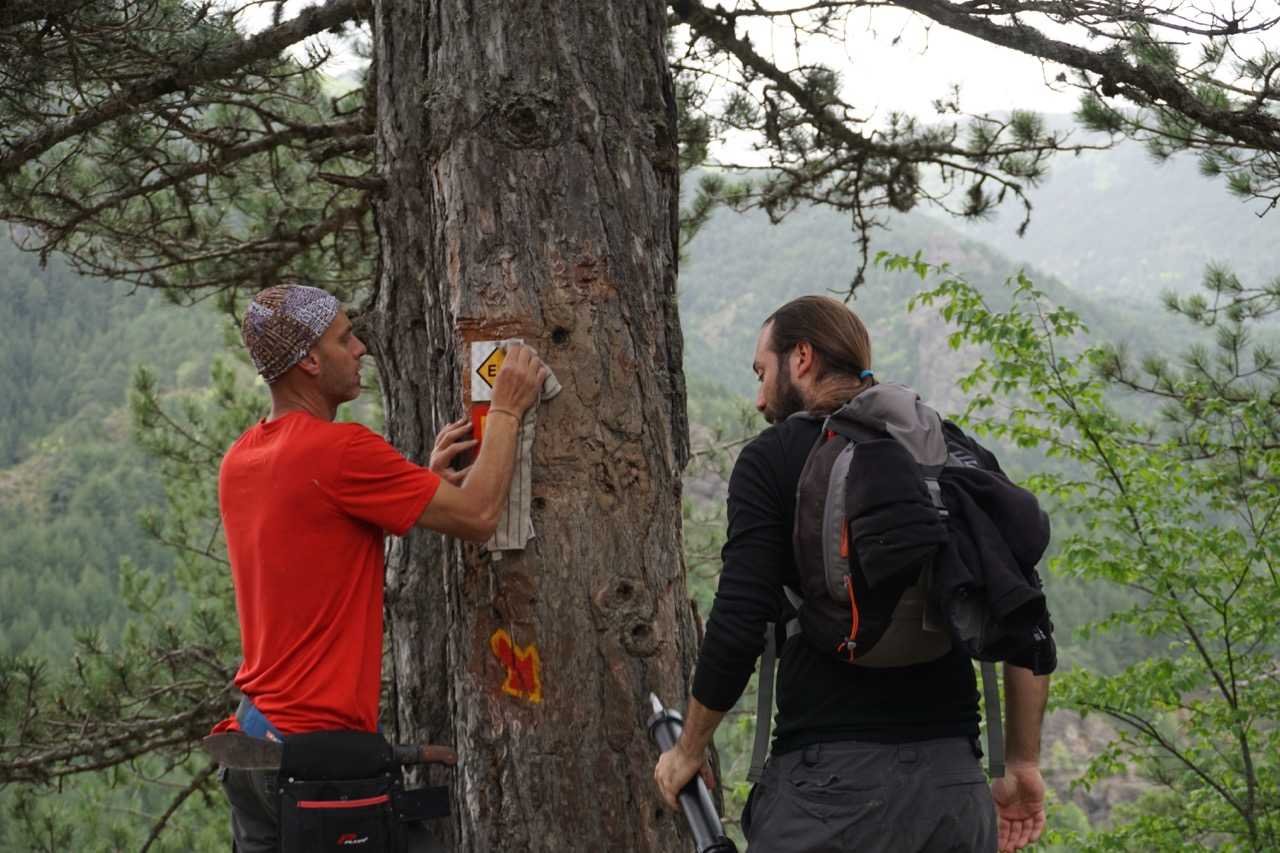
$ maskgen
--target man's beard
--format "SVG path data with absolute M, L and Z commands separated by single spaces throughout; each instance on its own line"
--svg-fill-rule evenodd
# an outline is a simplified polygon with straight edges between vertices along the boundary
M 772 424 L 778 423 L 786 419 L 791 415 L 806 409 L 806 405 L 799 391 L 793 383 L 790 375 L 789 364 L 784 360 L 780 359 L 781 363 L 776 378 L 773 399 L 766 405 L 764 413 L 766 421 Z

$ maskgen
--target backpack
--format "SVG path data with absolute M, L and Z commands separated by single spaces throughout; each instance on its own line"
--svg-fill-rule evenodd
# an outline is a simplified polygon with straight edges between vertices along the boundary
M 983 465 L 982 450 L 904 385 L 877 384 L 822 420 L 822 431 L 807 458 L 797 487 L 793 546 L 801 590 L 785 589 L 797 615 L 787 624 L 787 637 L 798 633 L 819 650 L 854 666 L 903 667 L 938 660 L 958 644 L 970 657 L 981 660 L 992 776 L 1002 775 L 1002 731 L 994 661 L 1025 657 L 1043 646 L 1052 651 L 1047 609 L 1033 568 L 1048 543 L 1047 519 L 1031 494 L 1006 480 L 993 461 Z M 776 640 L 770 625 L 757 698 L 764 710 L 758 721 L 753 774 L 763 769 L 771 712 Z M 1006 534 L 1005 515 L 1023 522 L 1027 535 Z

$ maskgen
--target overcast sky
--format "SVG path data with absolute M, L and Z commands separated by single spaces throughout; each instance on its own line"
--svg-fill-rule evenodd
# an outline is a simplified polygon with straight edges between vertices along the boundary
M 926 28 L 918 17 L 899 9 L 862 10 L 851 15 L 843 43 L 828 41 L 811 42 L 806 48 L 808 57 L 841 70 L 850 101 L 868 110 L 867 119 L 874 122 L 892 109 L 927 118 L 933 114 L 932 100 L 946 94 L 953 82 L 962 86 L 962 106 L 973 112 L 998 111 L 1020 108 L 1062 113 L 1073 111 L 1078 97 L 1065 86 L 1047 87 L 1040 62 L 1024 55 L 991 45 L 940 26 Z M 783 67 L 796 61 L 787 27 L 758 25 L 751 32 L 753 40 L 763 48 L 767 45 Z M 339 40 L 326 35 L 313 38 L 312 43 L 327 43 L 336 53 L 328 72 L 338 77 L 359 62 Z M 271 8 L 258 7 L 246 11 L 245 21 L 252 30 L 270 23 Z M 286 18 L 312 3 L 307 0 L 289 0 L 285 8 Z
M 1040 62 L 1023 54 L 992 45 L 938 25 L 927 27 L 924 19 L 898 8 L 865 9 L 851 14 L 842 40 L 812 40 L 805 45 L 806 59 L 818 61 L 841 71 L 848 101 L 877 112 L 873 119 L 894 109 L 924 117 L 933 115 L 932 100 L 947 95 L 951 84 L 961 85 L 962 107 L 971 112 L 1004 111 L 1020 107 L 1047 112 L 1071 112 L 1078 97 L 1065 86 L 1047 87 Z M 751 34 L 754 42 L 763 47 L 768 45 L 776 60 L 785 66 L 797 62 L 789 27 L 758 26 Z

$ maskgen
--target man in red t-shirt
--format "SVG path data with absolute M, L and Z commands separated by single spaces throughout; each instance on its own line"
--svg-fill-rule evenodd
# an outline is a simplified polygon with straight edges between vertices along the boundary
M 225 454 L 219 475 L 219 500 L 234 582 L 244 658 L 234 682 L 245 698 L 235 716 L 219 723 L 214 732 L 233 730 L 271 739 L 296 732 L 378 729 L 383 623 L 384 536 L 402 536 L 416 526 L 474 541 L 486 541 L 494 532 L 512 477 L 519 420 L 537 398 L 548 371 L 531 348 L 511 344 L 495 383 L 486 436 L 474 465 L 460 472 L 448 468 L 455 455 L 473 446 L 465 420 L 449 425 L 436 441 L 429 469 L 412 464 L 378 435 L 358 423 L 334 423 L 337 407 L 360 395 L 360 360 L 367 350 L 333 296 L 317 288 L 287 284 L 262 291 L 251 302 L 243 322 L 243 341 L 271 393 L 271 414 L 244 433 Z M 225 769 L 222 780 L 230 801 L 236 849 L 242 852 L 277 849 L 278 842 L 275 780 L 267 773 Z

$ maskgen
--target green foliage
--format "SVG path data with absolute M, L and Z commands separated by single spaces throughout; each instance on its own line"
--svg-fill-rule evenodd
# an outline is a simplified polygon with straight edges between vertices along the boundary
M 57 253 L 82 272 L 161 289 L 175 302 L 187 304 L 213 294 L 225 308 L 234 304 L 238 289 L 254 290 L 292 277 L 304 277 L 346 297 L 367 285 L 372 275 L 370 202 L 362 180 L 373 159 L 372 115 L 363 108 L 364 88 L 357 85 L 335 94 L 332 80 L 280 50 L 254 50 L 242 30 L 244 8 L 178 0 L 87 4 L 57 10 L 56 25 L 31 24 L 0 29 L 0 55 L 6 84 L 0 92 L 0 152 L 7 158 L 35 138 L 33 160 L 0 163 L 0 189 L 7 219 L 25 226 L 14 235 L 25 247 L 46 256 Z M 72 138 L 44 135 L 54 116 L 75 115 L 85 123 Z M 103 110 L 112 98 L 142 89 L 128 111 Z M 350 15 L 330 19 L 339 27 Z
M 947 268 L 930 266 L 918 257 L 883 257 L 886 268 L 942 280 L 912 302 L 937 306 L 953 327 L 952 346 L 978 346 L 984 355 L 962 383 L 971 398 L 966 417 L 971 425 L 987 434 L 1068 462 L 1079 472 L 1047 470 L 1026 479 L 1028 486 L 1055 503 L 1054 515 L 1076 517 L 1083 528 L 1065 538 L 1052 568 L 1062 576 L 1105 581 L 1133 592 L 1136 603 L 1104 619 L 1103 630 L 1120 626 L 1167 641 L 1163 651 L 1108 675 L 1076 666 L 1056 681 L 1055 701 L 1084 714 L 1101 713 L 1120 724 L 1118 739 L 1091 761 L 1083 782 L 1090 785 L 1126 766 L 1136 767 L 1160 788 L 1130 812 L 1117 814 L 1115 828 L 1069 836 L 1073 850 L 1169 850 L 1191 845 L 1236 850 L 1272 850 L 1280 846 L 1280 689 L 1279 671 L 1280 547 L 1280 371 L 1266 343 L 1252 347 L 1253 320 L 1280 311 L 1280 302 L 1269 287 L 1246 292 L 1220 270 L 1210 271 L 1209 290 L 1232 296 L 1210 313 L 1194 299 L 1182 314 L 1219 332 L 1214 353 L 1192 347 L 1177 363 L 1154 357 L 1137 369 L 1114 346 L 1079 346 L 1083 325 L 1076 313 L 1050 305 L 1021 273 L 1009 281 L 1014 304 L 1006 311 L 993 310 L 981 294 Z M 1149 401 L 1137 416 L 1126 414 L 1111 398 L 1123 390 Z

